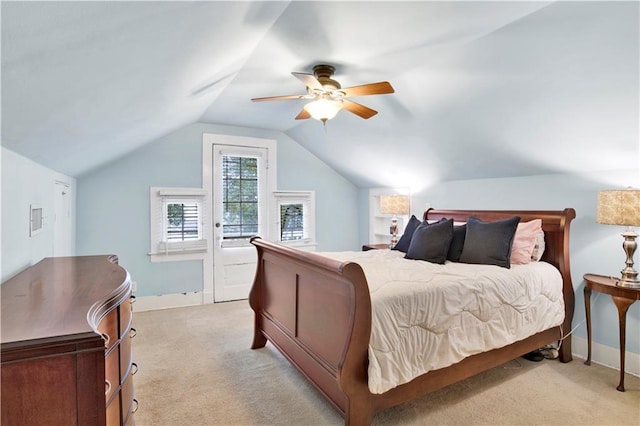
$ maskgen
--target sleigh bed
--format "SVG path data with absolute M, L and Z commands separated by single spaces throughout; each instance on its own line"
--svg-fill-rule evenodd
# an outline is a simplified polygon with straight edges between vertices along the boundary
M 466 222 L 472 216 L 487 223 L 519 216 L 522 223 L 541 218 L 546 248 L 540 261 L 553 265 L 559 273 L 558 293 L 564 310 L 558 324 L 501 347 L 468 356 L 448 366 L 431 370 L 405 383 L 379 393 L 372 393 L 369 384 L 369 354 L 372 329 L 372 294 L 362 266 L 352 261 L 340 261 L 325 255 L 301 251 L 266 241 L 256 236 L 251 242 L 257 248 L 258 262 L 256 276 L 249 298 L 250 305 L 255 313 L 255 325 L 252 349 L 261 348 L 269 341 L 321 392 L 350 425 L 370 424 L 375 413 L 418 397 L 502 364 L 546 345 L 560 342 L 559 358 L 562 363 L 571 361 L 571 340 L 567 333 L 571 328 L 574 306 L 574 292 L 571 280 L 569 256 L 569 236 L 570 222 L 576 216 L 573 209 L 558 211 L 502 211 L 436 210 L 430 209 L 424 213 L 423 220 L 433 222 L 443 218 L 453 219 L 457 223 Z

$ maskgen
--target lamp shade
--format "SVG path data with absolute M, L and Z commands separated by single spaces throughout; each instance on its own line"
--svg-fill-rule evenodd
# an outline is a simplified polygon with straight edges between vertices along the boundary
M 597 223 L 606 224 L 628 226 L 640 226 L 640 190 L 630 188 L 628 189 L 599 191 L 598 195 L 597 212 Z
M 321 98 L 307 104 L 303 107 L 313 118 L 324 122 L 335 117 L 338 112 L 342 109 L 342 102 L 338 100 L 334 100 L 325 98 Z
M 410 198 L 406 195 L 380 195 L 380 211 L 382 214 L 405 215 L 410 212 Z

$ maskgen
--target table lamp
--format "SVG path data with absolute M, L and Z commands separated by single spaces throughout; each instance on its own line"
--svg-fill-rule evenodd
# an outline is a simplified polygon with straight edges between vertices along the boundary
M 622 287 L 640 288 L 640 281 L 638 278 L 638 273 L 633 267 L 633 256 L 637 247 L 636 237 L 639 235 L 633 227 L 640 226 L 640 190 L 629 188 L 628 189 L 599 191 L 598 195 L 597 212 L 597 223 L 603 224 L 618 225 L 627 227 L 621 235 L 624 237 L 623 248 L 626 254 L 626 266 L 621 272 L 621 277 L 616 284 Z
M 389 214 L 393 215 L 390 229 L 390 233 L 392 236 L 389 248 L 393 248 L 398 242 L 397 231 L 397 221 L 398 223 L 397 215 L 407 215 L 410 211 L 410 200 L 408 195 L 380 195 L 380 212 L 383 214 Z

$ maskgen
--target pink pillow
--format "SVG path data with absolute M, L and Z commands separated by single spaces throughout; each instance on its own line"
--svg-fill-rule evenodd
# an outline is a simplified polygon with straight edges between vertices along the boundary
M 538 235 L 542 232 L 542 223 L 541 219 L 537 219 L 527 222 L 520 222 L 517 227 L 512 246 L 510 261 L 511 264 L 529 264 L 532 260 L 532 255 L 537 242 Z

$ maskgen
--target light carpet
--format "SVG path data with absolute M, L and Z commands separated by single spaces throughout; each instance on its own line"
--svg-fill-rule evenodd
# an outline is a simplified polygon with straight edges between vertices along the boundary
M 202 306 L 134 313 L 134 327 L 138 330 L 134 342 L 134 359 L 140 368 L 134 380 L 135 396 L 140 403 L 135 417 L 137 426 L 214 425 L 342 425 L 344 421 L 331 406 L 271 344 L 257 350 L 250 350 L 253 333 L 253 314 L 246 300 Z M 618 371 L 597 365 L 587 366 L 579 359 L 567 364 L 548 359 L 537 363 L 520 358 L 466 380 L 402 405 L 383 411 L 375 416 L 373 424 L 422 425 L 640 425 L 640 378 L 626 374 L 625 382 L 626 392 L 617 392 Z

